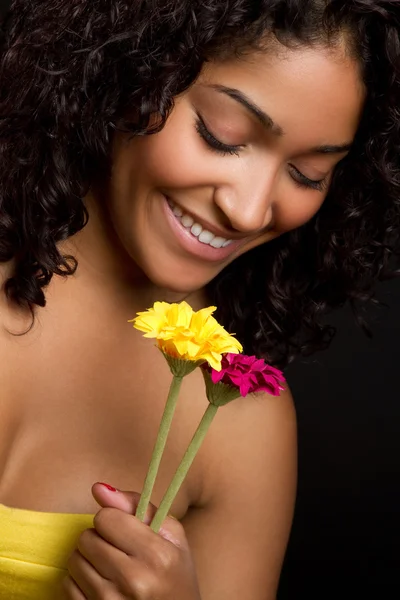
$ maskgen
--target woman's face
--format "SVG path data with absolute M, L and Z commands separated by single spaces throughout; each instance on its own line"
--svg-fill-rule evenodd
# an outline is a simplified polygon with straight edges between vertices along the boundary
M 154 284 L 173 291 L 187 293 L 200 289 L 239 255 L 307 222 L 319 209 L 325 198 L 335 166 L 346 154 L 357 129 L 363 105 L 364 93 L 357 64 L 341 49 L 328 51 L 321 48 L 288 50 L 281 48 L 279 52 L 253 54 L 245 59 L 207 65 L 196 83 L 179 98 L 163 130 L 158 134 L 131 139 L 120 133 L 114 143 L 113 165 L 107 205 L 113 228 L 128 255 Z

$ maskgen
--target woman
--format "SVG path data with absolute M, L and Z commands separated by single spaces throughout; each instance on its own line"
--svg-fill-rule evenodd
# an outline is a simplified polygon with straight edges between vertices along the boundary
M 170 380 L 165 360 L 126 322 L 157 300 L 188 301 L 195 309 L 215 303 L 220 323 L 239 337 L 247 354 L 256 354 L 283 368 L 295 355 L 326 347 L 333 334 L 320 320 L 328 310 L 349 301 L 355 305 L 372 297 L 374 283 L 388 271 L 399 231 L 399 50 L 400 8 L 394 0 L 263 0 L 200 0 L 93 1 L 15 0 L 5 20 L 0 73 L 0 255 L 2 279 L 0 353 L 1 424 L 0 431 L 1 483 L 0 596 L 6 598 L 60 598 L 59 581 L 68 599 L 263 600 L 275 597 L 293 512 L 296 472 L 295 416 L 289 389 L 278 398 L 260 397 L 236 401 L 220 411 L 171 511 L 158 536 L 134 516 Z M 207 404 L 198 374 L 186 379 L 152 501 L 157 506 Z

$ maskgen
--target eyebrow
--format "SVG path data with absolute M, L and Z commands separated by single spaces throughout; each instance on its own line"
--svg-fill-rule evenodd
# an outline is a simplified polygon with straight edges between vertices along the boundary
M 208 86 L 220 93 L 224 94 L 236 101 L 247 109 L 261 124 L 267 130 L 280 137 L 284 135 L 282 127 L 275 123 L 271 117 L 240 90 L 216 84 Z M 321 154 L 338 154 L 348 152 L 352 146 L 352 142 L 348 142 L 341 144 L 332 144 L 318 146 L 311 149 L 310 153 Z
M 221 85 L 214 84 L 210 86 L 213 89 L 228 96 L 242 105 L 262 124 L 262 126 L 278 136 L 283 136 L 284 134 L 283 129 L 273 121 L 271 117 L 259 107 L 247 96 L 239 90 Z
M 336 145 L 324 145 L 316 147 L 311 149 L 311 153 L 326 154 L 338 154 L 348 152 L 352 148 L 353 144 L 352 142 Z

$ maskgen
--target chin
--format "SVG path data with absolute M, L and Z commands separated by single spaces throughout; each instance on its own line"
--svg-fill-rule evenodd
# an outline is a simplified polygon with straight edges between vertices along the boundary
M 174 293 L 185 295 L 199 291 L 203 288 L 214 278 L 215 274 L 210 275 L 208 278 L 203 275 L 203 277 L 195 275 L 195 273 L 183 270 L 173 269 L 166 267 L 164 269 L 160 268 L 152 269 L 145 269 L 144 271 L 149 280 L 157 287 L 163 290 L 167 290 Z

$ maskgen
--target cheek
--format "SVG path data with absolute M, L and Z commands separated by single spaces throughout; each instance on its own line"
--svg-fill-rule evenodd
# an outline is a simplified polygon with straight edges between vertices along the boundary
M 292 192 L 291 196 L 281 202 L 277 203 L 275 213 L 275 224 L 274 229 L 282 233 L 298 228 L 314 217 L 314 216 L 322 206 L 325 196 L 317 192 L 299 189 L 298 191 Z
M 131 142 L 136 145 L 133 150 L 136 158 L 135 163 L 139 165 L 138 176 L 142 179 L 146 179 L 151 186 L 170 187 L 176 187 L 183 188 L 202 184 L 207 170 L 202 166 L 204 161 L 204 154 L 201 150 L 201 142 L 188 116 L 179 118 L 171 115 L 164 128 L 160 133 L 138 139 Z

